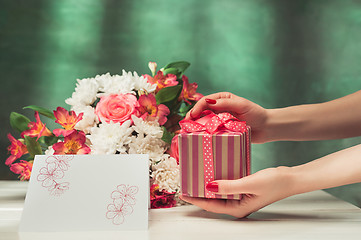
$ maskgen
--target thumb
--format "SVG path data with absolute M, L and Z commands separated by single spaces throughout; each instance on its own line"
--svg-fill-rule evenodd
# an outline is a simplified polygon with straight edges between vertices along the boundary
M 206 186 L 207 190 L 211 191 L 218 194 L 227 194 L 225 195 L 232 194 L 253 194 L 255 189 L 257 188 L 257 187 L 252 180 L 251 176 L 247 176 L 240 179 L 232 180 L 219 180 L 211 182 Z

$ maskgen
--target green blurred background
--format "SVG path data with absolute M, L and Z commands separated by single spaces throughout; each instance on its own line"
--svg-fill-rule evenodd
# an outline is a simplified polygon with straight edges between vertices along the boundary
M 17 136 L 10 128 L 8 118 L 11 111 L 20 112 L 33 119 L 32 110 L 22 110 L 23 106 L 34 104 L 53 109 L 60 105 L 66 107 L 64 100 L 72 95 L 77 78 L 91 77 L 101 73 L 121 73 L 122 68 L 148 74 L 147 61 L 156 61 L 161 67 L 171 61 L 184 60 L 191 62 L 191 66 L 186 73 L 191 82 L 198 82 L 200 93 L 207 94 L 220 91 L 229 91 L 249 99 L 267 108 L 276 108 L 299 104 L 325 102 L 355 92 L 361 88 L 361 1 L 349 0 L 229 0 L 220 1 L 182 0 L 103 0 L 64 0 L 60 1 L 40 0 L 25 1 L 15 0 L 0 0 L 0 60 L 1 82 L 1 148 L 0 179 L 18 179 L 4 164 L 9 143 L 5 135 L 10 132 Z M 360 143 L 361 138 L 340 140 L 305 142 L 279 142 L 252 146 L 253 172 L 271 166 L 300 164 L 344 148 Z M 327 190 L 337 196 L 361 207 L 361 184 L 352 185 Z

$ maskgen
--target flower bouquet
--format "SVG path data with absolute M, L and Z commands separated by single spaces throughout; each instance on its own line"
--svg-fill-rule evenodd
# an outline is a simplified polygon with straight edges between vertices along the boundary
M 171 63 L 158 71 L 156 63 L 150 61 L 149 66 L 152 74 L 139 76 L 136 72 L 132 73 L 123 70 L 122 75 L 114 75 L 108 74 L 98 75 L 93 78 L 78 79 L 75 90 L 70 98 L 64 100 L 71 107 L 70 112 L 60 106 L 53 112 L 44 108 L 32 105 L 24 108 L 35 110 L 35 121 L 33 122 L 24 115 L 14 112 L 10 113 L 10 123 L 13 129 L 20 133 L 20 138 L 16 139 L 9 132 L 8 137 L 11 143 L 8 148 L 10 155 L 6 160 L 5 164 L 9 166 L 11 171 L 19 175 L 20 180 L 29 180 L 34 156 L 44 154 L 51 155 L 62 154 L 149 154 L 150 195 L 152 208 L 171 207 L 176 205 L 179 188 L 179 174 L 178 161 L 175 152 L 170 151 L 171 141 L 178 128 L 178 122 L 185 116 L 188 111 L 202 96 L 197 90 L 197 83 L 188 83 L 188 78 L 183 74 L 190 64 L 184 61 Z M 60 128 L 51 130 L 40 120 L 40 115 L 49 118 L 59 124 Z

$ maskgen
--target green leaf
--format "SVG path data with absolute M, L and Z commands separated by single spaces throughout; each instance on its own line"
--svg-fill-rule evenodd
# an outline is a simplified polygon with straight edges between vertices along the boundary
M 39 155 L 43 154 L 42 150 L 41 149 L 40 143 L 36 141 L 36 138 L 28 137 L 30 136 L 25 136 L 25 144 L 30 155 L 30 156 L 34 157 L 35 155 Z
M 184 103 L 183 102 L 179 110 L 179 115 L 183 117 L 185 117 L 187 113 L 194 105 L 194 104 L 191 105 Z
M 33 157 L 28 154 L 24 155 L 23 154 L 22 159 L 26 161 L 34 160 L 34 157 Z
M 178 74 L 179 75 L 183 73 L 181 72 L 176 68 L 166 68 L 168 69 L 164 69 L 163 72 L 164 75 L 171 74 L 177 75 L 178 78 Z
M 45 108 L 34 105 L 29 105 L 31 106 L 27 106 L 22 109 L 31 109 L 35 111 L 36 111 L 40 112 L 38 113 L 45 116 L 51 119 L 56 120 L 56 119 L 53 112 Z
M 163 135 L 161 139 L 165 142 L 169 144 L 171 144 L 171 142 L 173 138 L 175 135 L 174 133 L 170 132 L 163 126 L 162 127 L 163 131 Z
M 10 124 L 13 129 L 21 133 L 22 132 L 29 129 L 28 126 L 29 121 L 30 123 L 30 119 L 29 119 L 25 116 L 21 114 L 15 112 L 11 112 L 10 117 Z
M 45 144 L 46 146 L 50 146 L 56 143 L 57 143 L 59 138 L 54 136 L 43 136 L 39 138 L 38 142 L 41 144 Z
M 96 99 L 91 105 L 94 109 L 100 100 L 100 98 L 96 98 Z M 99 91 L 98 93 L 100 93 Z
M 160 90 L 156 95 L 156 100 L 157 104 L 161 104 L 167 102 L 169 102 L 178 98 L 180 91 L 181 93 L 182 86 L 178 85 L 175 86 L 167 87 Z
M 185 70 L 190 66 L 190 63 L 185 61 L 177 61 L 179 62 L 174 62 L 170 63 L 164 67 L 165 70 L 169 68 L 174 68 L 178 70 L 178 71 L 182 73 L 186 71 Z

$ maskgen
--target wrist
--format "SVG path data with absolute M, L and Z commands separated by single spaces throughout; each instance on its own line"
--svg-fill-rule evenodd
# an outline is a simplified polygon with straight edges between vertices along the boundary
M 275 141 L 274 138 L 274 132 L 271 128 L 272 123 L 272 117 L 274 117 L 273 109 L 266 109 L 266 118 L 265 123 L 263 127 L 264 131 L 264 141 L 262 142 L 270 142 Z
M 302 192 L 302 185 L 299 179 L 299 174 L 298 170 L 293 167 L 281 166 L 280 166 L 276 168 L 276 169 L 281 180 L 282 186 L 283 198 L 298 194 Z
M 283 115 L 281 109 L 267 109 L 266 112 L 266 119 L 264 128 L 265 130 L 265 135 L 264 133 L 265 138 L 265 142 L 279 141 L 282 137 L 281 136 L 284 131 L 286 119 L 283 119 L 282 116 Z
M 303 140 L 304 133 L 307 128 L 307 119 L 304 118 L 302 114 L 300 114 L 300 110 L 295 107 L 285 107 L 287 108 L 271 109 L 267 109 L 267 115 L 265 127 L 265 138 L 267 142 L 276 141 L 292 141 Z
M 282 199 L 291 196 L 310 191 L 312 191 L 307 188 L 308 185 L 306 184 L 307 180 L 305 181 L 304 177 L 302 173 L 302 170 L 296 167 L 278 166 L 280 167 L 275 168 L 278 178 L 278 186 L 279 198 Z
M 290 191 L 291 191 L 293 196 L 294 195 L 309 192 L 316 190 L 322 189 L 322 188 L 319 183 L 323 181 L 318 178 L 318 176 L 317 171 L 313 171 L 316 170 L 311 167 L 310 169 L 307 164 L 302 164 L 304 165 L 293 166 L 295 167 L 290 167 L 289 172 Z

